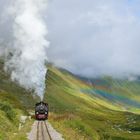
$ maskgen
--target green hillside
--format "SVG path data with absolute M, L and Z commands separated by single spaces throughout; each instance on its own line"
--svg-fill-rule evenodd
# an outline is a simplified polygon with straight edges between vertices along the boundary
M 104 78 L 105 84 L 101 85 L 95 83 L 94 85 L 88 84 L 85 82 L 79 80 L 69 73 L 69 72 L 57 69 L 54 67 L 50 67 L 48 71 L 47 80 L 47 88 L 45 96 L 45 100 L 49 103 L 50 111 L 50 116 L 49 118 L 54 127 L 61 133 L 63 134 L 66 140 L 87 140 L 140 140 L 140 117 L 139 115 L 140 111 L 138 102 L 139 100 L 139 83 L 130 82 L 126 81 L 119 81 L 108 78 Z M 138 87 L 136 90 L 136 86 Z
M 22 129 L 22 131 L 18 131 L 19 127 L 20 120 L 20 116 L 24 115 L 28 115 L 28 111 L 29 109 L 33 109 L 35 101 L 35 100 L 31 94 L 24 89 L 20 87 L 19 86 L 19 85 L 11 81 L 8 75 L 3 70 L 3 62 L 4 61 L 0 60 L 0 140 L 23 140 L 26 138 L 26 134 L 25 132 L 29 131 L 30 127 L 28 127 L 28 126 L 31 122 L 27 122 L 30 123 L 24 125 L 28 125 Z
M 90 82 L 82 80 L 63 69 L 59 69 L 50 65 L 46 79 L 46 91 L 44 100 L 49 103 L 50 114 L 49 115 L 49 120 L 54 127 L 63 135 L 66 140 L 140 140 L 140 113 L 139 104 L 140 98 L 139 93 L 140 89 L 139 82 L 137 81 L 120 80 L 109 77 L 105 77 L 101 79 L 94 79 Z M 31 129 L 31 125 L 33 121 L 27 121 L 27 122 L 22 129 L 22 131 L 18 131 L 19 123 L 19 119 L 21 115 L 28 115 L 29 110 L 33 110 L 34 104 L 39 99 L 35 96 L 33 96 L 31 92 L 27 91 L 16 83 L 11 81 L 8 74 L 3 71 L 3 61 L 0 61 L 0 124 L 0 140 L 26 140 L 26 133 Z

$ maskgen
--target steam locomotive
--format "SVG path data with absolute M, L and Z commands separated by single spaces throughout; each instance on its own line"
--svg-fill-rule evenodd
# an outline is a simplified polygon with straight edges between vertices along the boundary
M 36 103 L 35 108 L 35 118 L 38 120 L 47 120 L 48 118 L 48 104 L 43 102 L 38 102 L 40 103 Z

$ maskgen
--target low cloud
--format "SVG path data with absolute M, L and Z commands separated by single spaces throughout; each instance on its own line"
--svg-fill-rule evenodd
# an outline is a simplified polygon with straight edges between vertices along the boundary
M 140 17 L 138 7 L 140 4 L 140 2 L 136 1 L 131 2 L 126 0 L 125 1 L 119 0 L 115 1 L 110 0 L 104 1 L 92 0 L 94 1 L 89 0 L 83 1 L 79 0 L 75 1 L 75 0 L 68 1 L 60 0 L 61 1 L 53 0 L 54 1 L 49 0 L 49 5 L 48 16 L 46 17 L 48 25 L 49 32 L 49 36 L 51 41 L 51 46 L 48 52 L 49 59 L 57 65 L 68 69 L 75 73 L 80 74 L 87 76 L 110 75 L 116 76 L 120 76 L 130 74 L 140 74 L 140 61 L 139 63 L 140 55 L 140 38 L 139 40 L 140 32 Z

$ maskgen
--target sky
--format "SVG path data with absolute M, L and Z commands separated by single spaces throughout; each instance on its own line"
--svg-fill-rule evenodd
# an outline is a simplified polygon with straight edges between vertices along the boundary
M 50 46 L 47 50 L 47 56 L 49 61 L 54 63 L 57 66 L 65 68 L 76 74 L 85 76 L 92 77 L 103 75 L 119 76 L 120 77 L 131 74 L 140 75 L 140 9 L 139 11 L 140 4 L 140 0 L 66 0 L 48 0 L 48 7 L 46 11 L 42 13 L 46 23 L 48 29 L 48 33 L 47 38 L 50 42 Z M 0 31 L 0 42 L 6 42 L 10 43 L 10 34 L 12 34 L 11 29 L 10 22 L 12 22 L 12 19 L 9 13 L 10 13 L 11 8 L 8 14 L 5 10 L 10 1 L 8 0 L 0 0 L 0 9 L 4 12 L 1 12 Z

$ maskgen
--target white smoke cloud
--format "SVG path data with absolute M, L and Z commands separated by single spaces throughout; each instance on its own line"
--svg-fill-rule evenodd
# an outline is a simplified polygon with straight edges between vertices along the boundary
M 10 8 L 10 11 L 12 11 L 12 14 L 10 13 L 12 17 L 12 26 L 13 32 L 12 30 L 13 37 L 12 44 L 11 42 L 8 46 L 8 53 L 10 52 L 11 56 L 8 56 L 7 62 L 5 64 L 5 70 L 11 72 L 11 77 L 13 81 L 17 81 L 22 86 L 28 89 L 34 90 L 34 91 L 43 101 L 43 96 L 45 88 L 45 77 L 47 69 L 46 68 L 45 63 L 47 59 L 46 54 L 46 49 L 49 45 L 49 43 L 46 39 L 46 37 L 48 33 L 46 25 L 44 22 L 42 15 L 43 10 L 46 8 L 46 4 L 47 4 L 46 0 L 15 0 L 15 1 Z

